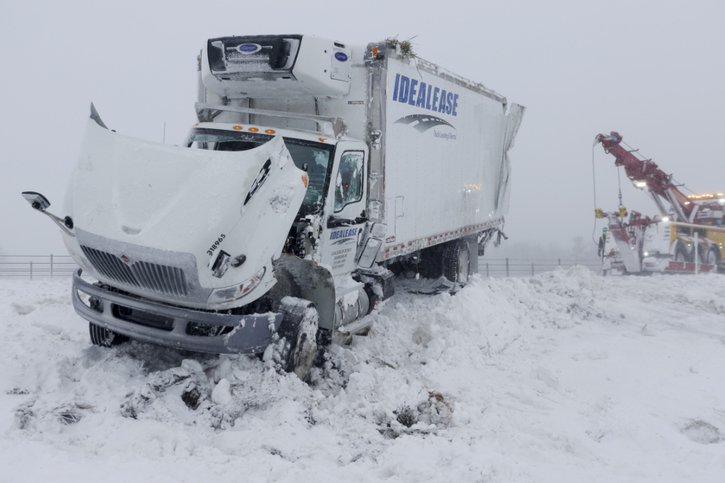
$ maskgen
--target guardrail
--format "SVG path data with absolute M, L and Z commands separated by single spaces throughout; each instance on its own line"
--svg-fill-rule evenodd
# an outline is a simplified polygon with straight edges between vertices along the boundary
M 0 255 L 0 278 L 22 278 L 29 279 L 63 277 L 70 276 L 78 267 L 69 255 Z M 576 265 L 581 265 L 597 272 L 601 269 L 601 263 L 596 259 L 568 259 L 562 258 L 552 259 L 498 258 L 479 257 L 479 272 L 482 276 L 493 277 L 527 276 L 556 269 L 558 267 L 570 267 Z
M 23 278 L 30 279 L 43 278 L 66 277 L 72 275 L 77 268 L 77 265 L 70 256 L 50 254 L 51 255 L 0 255 L 0 278 Z
M 601 271 L 601 263 L 597 258 L 585 259 L 548 258 L 544 259 L 510 258 L 497 258 L 479 257 L 479 272 L 482 276 L 493 277 L 530 276 L 543 272 L 555 270 L 560 267 L 564 268 L 575 266 L 583 266 L 595 272 Z

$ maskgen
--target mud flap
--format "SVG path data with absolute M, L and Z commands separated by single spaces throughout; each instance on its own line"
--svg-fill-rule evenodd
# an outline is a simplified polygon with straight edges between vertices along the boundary
M 308 300 L 314 303 L 319 315 L 319 327 L 331 331 L 335 328 L 335 305 L 336 295 L 333 277 L 329 271 L 311 260 L 304 260 L 292 255 L 282 255 L 275 263 L 276 276 L 287 278 L 294 286 L 294 296 Z

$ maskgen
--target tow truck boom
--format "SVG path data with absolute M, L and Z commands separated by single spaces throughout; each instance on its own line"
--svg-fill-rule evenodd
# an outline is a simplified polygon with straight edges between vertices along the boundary
M 615 157 L 615 165 L 624 167 L 627 176 L 638 188 L 647 189 L 655 202 L 662 216 L 668 216 L 668 211 L 663 201 L 669 203 L 680 222 L 685 222 L 689 221 L 694 205 L 688 201 L 688 197 L 679 190 L 672 182 L 672 177 L 659 168 L 651 159 L 642 159 L 634 154 L 638 150 L 628 150 L 621 145 L 622 137 L 619 133 L 613 131 L 608 135 L 600 134 L 596 135 L 596 142 L 601 143 L 605 151 Z

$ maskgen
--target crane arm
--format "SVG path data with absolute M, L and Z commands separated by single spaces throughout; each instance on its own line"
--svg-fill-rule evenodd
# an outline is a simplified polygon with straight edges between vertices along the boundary
M 619 133 L 612 131 L 609 135 L 601 134 L 596 135 L 595 141 L 602 144 L 605 152 L 615 156 L 615 166 L 623 166 L 629 179 L 638 187 L 649 191 L 662 212 L 664 207 L 661 201 L 663 199 L 670 204 L 682 222 L 687 220 L 694 206 L 688 200 L 687 196 L 680 191 L 671 181 L 672 177 L 663 171 L 650 159 L 641 159 L 633 153 L 637 152 L 626 149 L 621 145 L 622 137 Z

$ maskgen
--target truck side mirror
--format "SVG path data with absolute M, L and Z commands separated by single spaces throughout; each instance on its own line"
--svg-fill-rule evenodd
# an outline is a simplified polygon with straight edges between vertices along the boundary
M 22 196 L 30 203 L 32 208 L 42 212 L 44 212 L 51 204 L 45 196 L 40 193 L 32 191 L 26 191 L 22 192 Z
M 51 204 L 47 198 L 40 193 L 32 191 L 25 191 L 21 193 L 24 199 L 28 201 L 32 208 L 46 215 L 64 231 L 70 236 L 75 236 L 72 231 L 74 227 L 74 220 L 69 216 L 61 218 L 47 211 Z

